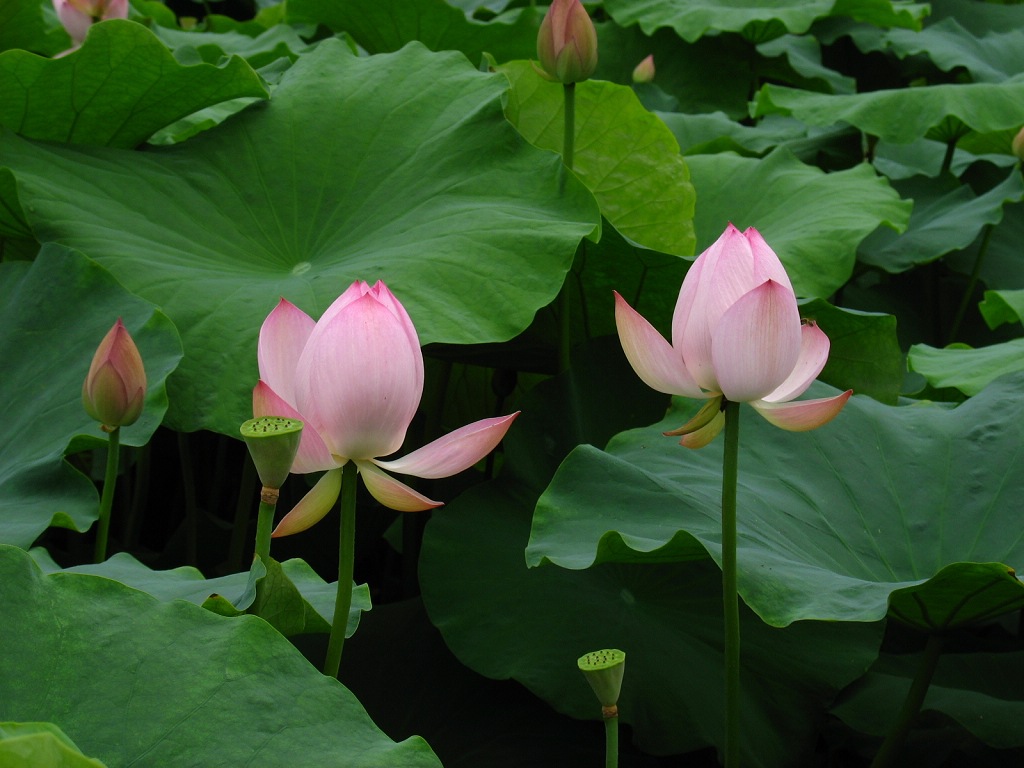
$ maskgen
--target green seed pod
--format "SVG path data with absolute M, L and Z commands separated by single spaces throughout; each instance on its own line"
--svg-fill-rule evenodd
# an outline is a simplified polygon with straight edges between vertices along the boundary
M 603 708 L 608 709 L 615 707 L 619 696 L 622 682 L 626 653 L 617 649 L 605 649 L 586 654 L 578 659 L 578 666 L 590 684 Z
M 267 488 L 278 489 L 282 486 L 289 473 L 298 449 L 303 425 L 302 421 L 281 417 L 267 416 L 247 421 L 240 427 L 240 432 L 248 447 L 263 486 Z

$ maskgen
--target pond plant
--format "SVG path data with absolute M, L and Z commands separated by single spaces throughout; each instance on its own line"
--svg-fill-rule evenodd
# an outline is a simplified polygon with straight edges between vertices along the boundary
M 724 4 L 703 0 L 208 0 L 4 0 L 0 5 L 0 432 L 0 765 L 54 768 L 142 766 L 619 766 L 635 768 L 1015 765 L 1024 760 L 1024 535 L 1024 3 L 974 0 L 770 0 Z

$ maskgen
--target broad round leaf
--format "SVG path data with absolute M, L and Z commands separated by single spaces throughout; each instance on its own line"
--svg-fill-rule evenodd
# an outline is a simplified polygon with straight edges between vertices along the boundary
M 972 348 L 958 343 L 942 349 L 923 344 L 913 344 L 908 353 L 908 369 L 921 374 L 934 388 L 952 387 L 969 396 L 977 395 L 998 378 L 1006 374 L 1024 370 L 1024 339 L 1020 338 L 979 348 Z
M 525 328 L 537 310 L 556 296 L 580 238 L 592 231 L 600 220 L 592 196 L 575 180 L 558 194 L 558 158 L 529 146 L 503 118 L 500 99 L 508 84 L 501 75 L 478 73 L 459 53 L 434 54 L 415 44 L 393 54 L 357 59 L 342 42 L 329 40 L 298 60 L 281 81 L 270 104 L 248 110 L 181 144 L 144 153 L 95 148 L 89 150 L 37 145 L 7 134 L 0 135 L 0 153 L 18 181 L 18 195 L 38 238 L 69 243 L 102 263 L 130 290 L 162 306 L 181 331 L 186 356 L 171 383 L 170 423 L 185 431 L 204 427 L 232 435 L 251 412 L 251 390 L 256 380 L 256 338 L 263 319 L 283 295 L 316 318 L 354 279 L 385 280 L 413 317 L 422 342 L 470 343 L 508 339 Z
M 311 765 L 343 768 L 411 768 L 441 765 L 425 742 L 414 737 L 397 745 L 378 730 L 349 691 L 314 668 L 270 625 L 254 617 L 225 618 L 183 601 L 161 602 L 109 579 L 79 574 L 42 574 L 24 551 L 0 545 L 0 579 L 6 586 L 0 598 L 6 630 L 0 643 L 0 720 L 55 722 L 81 749 L 111 765 L 160 766 L 278 766 L 294 762 L 296 754 Z
M 833 423 L 805 434 L 779 431 L 747 409 L 742 415 L 738 504 L 739 591 L 748 605 L 767 622 L 778 627 L 803 619 L 871 621 L 884 617 L 890 607 L 907 622 L 926 629 L 944 629 L 970 623 L 1024 606 L 1024 586 L 1004 564 L 1020 563 L 1024 557 L 1017 502 L 1024 490 L 1024 454 L 1018 449 L 1024 436 L 1024 378 L 1005 377 L 956 409 L 934 403 L 888 407 L 866 397 L 853 397 Z M 605 451 L 582 445 L 568 457 L 538 503 L 527 559 L 532 566 L 546 562 L 577 569 L 608 561 L 642 562 L 692 559 L 702 550 L 720 559 L 722 440 L 702 450 L 686 450 L 660 434 L 687 421 L 699 405 L 679 399 L 661 423 L 617 435 Z M 825 385 L 813 385 L 807 398 L 836 394 Z
M 181 358 L 181 345 L 174 327 L 152 304 L 125 291 L 105 270 L 80 255 L 57 246 L 45 246 L 35 261 L 0 263 L 0 357 L 4 362 L 4 374 L 0 379 L 0 399 L 5 405 L 5 416 L 0 425 L 0 541 L 26 548 L 51 524 L 84 531 L 98 516 L 98 495 L 93 483 L 64 460 L 65 453 L 106 446 L 109 438 L 85 412 L 81 400 L 82 386 L 98 344 L 120 316 L 134 339 L 147 372 L 148 392 L 142 415 L 134 425 L 120 428 L 123 445 L 143 446 L 160 424 L 167 408 L 165 380 Z

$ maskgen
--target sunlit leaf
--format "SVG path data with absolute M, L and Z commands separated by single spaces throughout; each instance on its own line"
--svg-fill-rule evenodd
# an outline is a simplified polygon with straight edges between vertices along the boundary
M 952 387 L 970 396 L 977 395 L 996 379 L 1005 374 L 1024 370 L 1024 339 L 1014 339 L 1010 341 L 977 348 L 956 344 L 940 349 L 924 344 L 914 344 L 908 352 L 908 365 L 910 369 L 919 373 L 934 387 Z

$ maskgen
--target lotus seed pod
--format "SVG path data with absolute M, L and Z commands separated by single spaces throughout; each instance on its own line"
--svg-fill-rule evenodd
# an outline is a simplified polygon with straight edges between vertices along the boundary
M 299 447 L 303 424 L 300 420 L 271 416 L 266 416 L 246 421 L 240 428 L 241 434 L 247 445 L 264 488 L 280 489 L 289 473 Z

